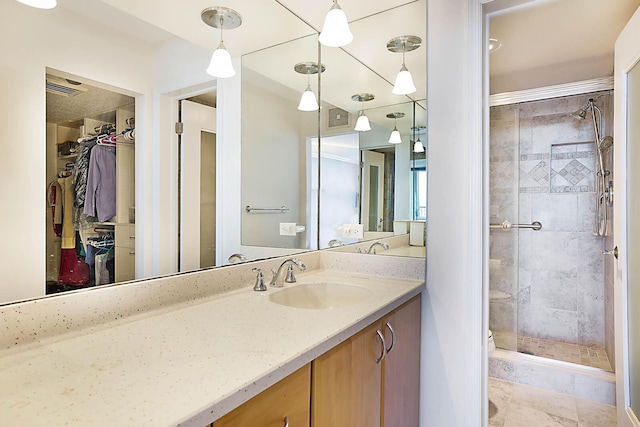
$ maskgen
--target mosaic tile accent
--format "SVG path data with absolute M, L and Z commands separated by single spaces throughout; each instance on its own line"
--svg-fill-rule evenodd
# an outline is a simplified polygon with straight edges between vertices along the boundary
M 592 142 L 588 143 L 582 143 L 560 144 L 551 146 L 550 193 L 573 193 L 594 192 L 594 178 L 595 160 Z
M 520 167 L 520 174 L 519 181 L 520 193 L 545 193 L 549 191 L 549 153 L 533 153 L 531 154 L 524 154 L 520 156 L 519 169 Z

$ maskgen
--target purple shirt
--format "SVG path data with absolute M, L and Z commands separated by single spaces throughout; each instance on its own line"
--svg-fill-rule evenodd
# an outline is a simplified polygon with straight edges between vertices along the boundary
M 95 145 L 91 151 L 87 181 L 87 186 L 84 213 L 91 216 L 97 217 L 100 222 L 106 221 L 112 218 L 116 213 L 116 148 L 111 146 Z

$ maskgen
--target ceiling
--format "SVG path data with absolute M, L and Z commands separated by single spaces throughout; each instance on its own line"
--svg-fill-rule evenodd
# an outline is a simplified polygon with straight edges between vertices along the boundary
M 332 4 L 332 0 L 237 0 L 225 3 L 213 2 L 209 0 L 192 0 L 188 2 L 177 2 L 173 0 L 61 0 L 60 5 L 88 18 L 98 19 L 105 24 L 156 46 L 176 37 L 213 51 L 220 41 L 220 31 L 203 23 L 200 17 L 202 10 L 217 5 L 231 7 L 242 15 L 242 26 L 224 32 L 225 47 L 236 57 L 252 53 L 257 59 L 265 49 L 309 36 L 311 43 L 310 55 L 296 56 L 294 47 L 282 51 L 283 60 L 255 61 L 261 74 L 266 75 L 297 92 L 304 89 L 306 78 L 292 71 L 296 62 L 317 60 L 317 35 L 323 24 L 324 18 Z M 355 41 L 343 48 L 323 48 L 323 61 L 331 64 L 323 75 L 323 99 L 354 113 L 361 105 L 350 100 L 353 93 L 368 92 L 376 94 L 376 99 L 364 107 L 372 108 L 412 101 L 410 97 L 390 94 L 393 82 L 402 62 L 402 54 L 389 52 L 386 48 L 387 41 L 401 35 L 418 35 L 424 42 L 417 50 L 406 54 L 406 65 L 413 75 L 417 90 L 415 99 L 426 99 L 426 0 L 343 0 L 339 3 L 349 18 Z M 288 71 L 286 75 L 281 72 L 282 67 Z
M 491 94 L 529 89 L 613 75 L 613 50 L 615 39 L 632 14 L 640 5 L 640 0 L 494 0 L 484 5 L 490 12 L 490 37 L 500 39 L 501 48 L 490 54 Z M 220 39 L 219 31 L 204 24 L 200 19 L 201 10 L 216 5 L 230 6 L 242 15 L 243 23 L 239 28 L 225 31 L 224 43 L 233 56 L 240 56 L 317 33 L 331 4 L 331 0 L 234 0 L 226 3 L 198 0 L 179 2 L 172 0 L 60 0 L 60 6 L 86 17 L 97 18 L 104 24 L 128 33 L 151 44 L 158 45 L 173 38 L 180 38 L 214 51 Z M 391 85 L 401 63 L 401 57 L 386 50 L 386 42 L 397 35 L 415 34 L 423 39 L 423 45 L 417 50 L 406 55 L 406 65 L 412 73 L 418 90 L 416 99 L 426 99 L 426 16 L 427 0 L 341 0 L 340 4 L 349 19 L 355 41 L 343 48 L 325 48 L 322 56 L 332 63 L 323 77 L 328 81 L 322 98 L 352 112 L 361 107 L 349 100 L 351 95 L 360 92 L 375 92 L 376 99 L 364 107 L 370 109 L 410 101 L 407 97 L 391 96 L 386 88 L 372 89 L 369 79 L 375 77 L 387 86 Z M 280 83 L 301 91 L 307 83 L 305 77 L 292 75 Z M 294 56 L 287 56 L 286 69 L 292 70 Z M 358 72 L 349 72 L 357 63 L 367 65 Z M 344 87 L 344 93 L 332 93 L 331 88 Z M 263 73 L 274 72 L 266 69 L 263 62 Z M 299 61 L 314 60 L 306 56 Z
M 515 0 L 520 6 L 498 12 L 490 17 L 490 37 L 498 39 L 503 46 L 490 54 L 491 94 L 501 93 L 542 87 L 591 79 L 612 76 L 614 44 L 619 33 L 640 4 L 640 0 L 543 0 L 531 1 Z M 493 8 L 498 9 L 509 2 L 502 0 L 496 0 Z

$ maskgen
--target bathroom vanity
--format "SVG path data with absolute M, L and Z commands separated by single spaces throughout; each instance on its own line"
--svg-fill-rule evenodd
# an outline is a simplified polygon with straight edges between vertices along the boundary
M 357 426 L 417 426 L 419 422 L 419 397 L 420 309 L 421 299 L 419 295 L 381 319 L 376 321 L 319 357 L 215 422 L 211 427 L 274 426 L 309 426 L 311 422 L 315 427 L 344 425 Z
M 312 415 L 314 426 L 335 425 L 377 425 L 382 416 L 396 419 L 387 425 L 415 425 L 413 420 L 402 420 L 402 416 L 418 417 L 420 294 L 424 288 L 424 260 L 322 251 L 298 255 L 309 267 L 303 274 L 296 271 L 298 283 L 254 293 L 255 266 L 267 271 L 285 259 L 271 259 L 35 300 L 0 307 L 3 332 L 0 355 L 0 425 L 153 426 L 214 426 L 309 425 Z M 305 289 L 322 290 L 316 295 L 298 292 Z M 251 421 L 257 412 L 261 423 Z

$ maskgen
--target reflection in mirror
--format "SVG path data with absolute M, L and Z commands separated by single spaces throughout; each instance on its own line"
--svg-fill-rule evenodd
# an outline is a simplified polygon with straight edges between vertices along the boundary
M 418 223 L 423 229 L 426 218 L 426 159 L 425 152 L 414 153 L 418 139 L 424 139 L 426 128 L 415 123 L 426 123 L 426 111 L 423 107 L 423 102 L 410 102 L 365 110 L 372 130 L 365 132 L 349 131 L 343 134 L 326 136 L 321 139 L 322 166 L 321 215 L 320 241 L 322 246 L 329 247 L 330 240 L 339 240 L 345 244 L 406 234 L 410 233 L 412 223 Z M 363 237 L 345 235 L 344 231 L 354 224 L 363 225 Z M 389 138 L 395 127 L 400 132 L 401 144 L 389 144 Z M 424 254 L 423 239 L 418 244 L 423 249 L 411 252 Z M 399 118 L 390 120 L 387 116 L 391 114 Z
M 417 252 L 424 255 L 424 236 L 426 209 L 426 154 L 414 152 L 418 139 L 422 145 L 426 145 L 426 46 L 421 44 L 426 38 L 425 30 L 426 2 L 421 0 L 391 8 L 387 11 L 362 18 L 350 24 L 354 37 L 353 43 L 341 49 L 322 48 L 322 62 L 328 69 L 322 76 L 322 96 L 320 152 L 321 175 L 319 240 L 321 248 L 329 247 L 329 241 L 338 240 L 345 244 L 404 235 L 401 245 L 411 246 L 409 242 L 423 248 Z M 394 95 L 394 84 L 398 71 L 406 69 L 410 72 L 417 90 L 409 95 Z M 370 130 L 359 130 L 364 116 L 368 119 Z M 390 144 L 391 133 L 397 127 L 399 139 Z M 343 247 L 335 250 L 363 250 L 358 244 L 355 248 Z M 362 233 L 353 232 L 356 224 L 362 227 Z M 412 44 L 402 50 L 402 41 Z M 393 250 L 381 250 L 376 251 L 391 254 Z
M 243 56 L 242 65 L 242 245 L 297 249 L 313 248 L 316 243 L 315 235 L 309 231 L 309 224 L 316 222 L 310 208 L 317 204 L 317 195 L 312 192 L 310 178 L 318 173 L 313 173 L 311 148 L 317 133 L 317 111 L 301 111 L 298 107 L 303 93 L 310 84 L 313 92 L 317 90 L 317 65 L 315 67 L 316 73 L 306 74 L 295 70 L 297 64 L 317 64 L 318 53 L 317 34 L 308 36 Z
M 46 272 L 46 293 L 53 293 L 131 280 L 135 278 L 135 141 L 135 100 L 131 97 L 87 83 L 83 78 L 49 70 L 46 76 L 46 119 L 47 209 L 46 244 L 47 253 Z

